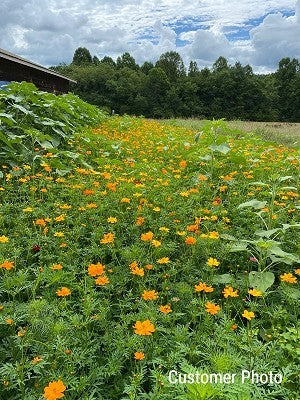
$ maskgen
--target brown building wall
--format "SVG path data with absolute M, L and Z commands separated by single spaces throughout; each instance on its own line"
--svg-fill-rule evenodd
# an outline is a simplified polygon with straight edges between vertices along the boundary
M 39 89 L 50 92 L 59 93 L 65 93 L 69 91 L 69 81 L 65 79 L 59 77 L 30 67 L 19 63 L 4 59 L 5 58 L 0 58 L 0 80 L 7 81 L 18 81 L 16 82 L 26 81 L 34 83 Z

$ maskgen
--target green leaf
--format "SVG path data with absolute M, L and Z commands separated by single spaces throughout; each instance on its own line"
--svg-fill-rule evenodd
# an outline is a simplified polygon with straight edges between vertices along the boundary
M 198 132 L 195 136 L 195 142 L 198 143 L 201 136 L 202 136 L 203 132 L 199 131 L 201 132 Z
M 226 154 L 231 150 L 229 146 L 225 143 L 218 145 L 211 145 L 208 147 L 210 150 L 219 152 L 223 154 Z
M 234 277 L 232 275 L 228 274 L 223 274 L 221 275 L 215 275 L 213 278 L 213 283 L 220 284 L 226 284 L 233 283 L 234 281 Z
M 268 252 L 271 256 L 272 255 L 279 257 L 283 260 L 286 260 L 292 262 L 300 262 L 300 261 L 299 257 L 293 254 L 284 251 L 278 246 L 274 245 L 268 248 Z
M 237 242 L 235 243 L 231 246 L 229 251 L 231 252 L 235 252 L 246 251 L 248 250 L 247 245 L 247 243 L 245 242 Z
M 271 272 L 259 272 L 253 271 L 249 273 L 249 286 L 258 290 L 259 290 L 264 293 L 269 288 L 272 286 L 275 280 L 275 275 Z
M 298 300 L 300 299 L 300 290 L 296 288 L 290 287 L 286 287 L 282 289 L 282 290 L 286 296 L 290 297 L 291 299 Z
M 261 209 L 261 208 L 265 207 L 266 203 L 264 200 L 263 202 L 256 199 L 254 199 L 252 200 L 241 204 L 236 208 L 240 209 L 250 207 L 257 209 Z
M 276 229 L 268 230 L 263 230 L 257 231 L 256 230 L 255 235 L 262 237 L 265 237 L 270 238 L 273 234 L 279 232 L 277 231 L 281 231 L 281 229 L 279 228 L 274 228 Z

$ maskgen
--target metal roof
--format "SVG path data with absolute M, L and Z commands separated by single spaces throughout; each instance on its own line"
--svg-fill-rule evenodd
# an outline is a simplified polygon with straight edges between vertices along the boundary
M 32 62 L 12 53 L 0 48 L 0 59 L 4 58 L 11 61 L 39 70 L 52 75 L 56 76 L 74 83 L 78 83 L 76 81 L 72 79 L 58 73 L 42 66 L 38 64 Z

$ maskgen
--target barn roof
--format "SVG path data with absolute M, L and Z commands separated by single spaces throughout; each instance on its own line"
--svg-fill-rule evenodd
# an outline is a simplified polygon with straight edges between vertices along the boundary
M 44 72 L 69 81 L 70 82 L 77 83 L 76 81 L 72 79 L 58 73 L 40 65 L 25 59 L 17 55 L 0 48 L 0 59 L 3 58 L 28 67 Z

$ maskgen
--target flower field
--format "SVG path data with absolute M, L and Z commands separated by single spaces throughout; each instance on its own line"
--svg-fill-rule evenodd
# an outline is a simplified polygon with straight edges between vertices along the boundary
M 300 276 L 299 253 L 299 160 L 297 150 L 264 141 L 254 135 L 228 129 L 224 120 L 207 122 L 201 132 L 132 117 L 109 117 L 71 97 L 38 94 L 29 86 L 14 86 L 14 94 L 0 92 L 0 140 L 2 144 L 0 178 L 0 399 L 10 400 L 57 399 L 75 400 L 147 399 L 168 400 L 221 399 L 236 400 L 299 399 L 299 284 Z M 283 381 L 278 385 L 244 383 L 237 381 L 235 385 L 213 384 L 170 384 L 167 372 L 175 369 L 188 373 L 195 371 L 222 373 L 253 369 L 258 372 L 274 371 L 282 373 Z M 56 123 L 52 111 L 46 119 L 45 114 L 50 108 L 56 112 Z

